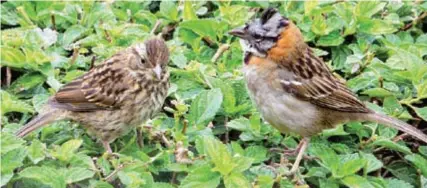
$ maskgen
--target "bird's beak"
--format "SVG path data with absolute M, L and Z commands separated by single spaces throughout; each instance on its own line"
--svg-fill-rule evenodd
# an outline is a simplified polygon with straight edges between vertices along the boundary
M 160 81 L 161 77 L 161 74 L 162 70 L 159 64 L 157 64 L 153 70 L 153 71 L 156 75 L 156 76 Z
M 240 38 L 244 39 L 248 36 L 247 35 L 243 27 L 238 27 L 240 28 L 236 28 L 230 31 L 229 30 L 229 34 Z

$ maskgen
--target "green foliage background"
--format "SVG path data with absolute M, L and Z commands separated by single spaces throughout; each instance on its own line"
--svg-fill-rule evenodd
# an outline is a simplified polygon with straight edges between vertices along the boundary
M 300 139 L 298 135 L 281 134 L 262 120 L 247 95 L 241 72 L 242 53 L 238 41 L 227 34 L 228 30 L 243 24 L 265 7 L 272 6 L 295 22 L 302 31 L 306 40 L 329 65 L 370 108 L 410 122 L 422 129 L 426 129 L 427 111 L 427 36 L 426 1 L 348 2 L 336 1 L 278 2 L 209 2 L 205 1 L 153 2 L 12 2 L 1 2 L 1 82 L 1 187 L 111 187 L 116 186 L 137 187 L 284 187 L 298 185 L 314 187 L 427 187 L 427 146 L 392 129 L 371 123 L 350 123 L 324 132 L 313 139 L 298 175 L 293 179 L 279 177 L 288 170 L 293 159 L 285 157 L 270 148 L 294 148 Z M 107 157 L 101 145 L 87 135 L 82 128 L 72 122 L 57 122 L 23 139 L 16 138 L 13 133 L 39 111 L 48 98 L 64 84 L 81 75 L 90 68 L 93 61 L 98 64 L 116 52 L 159 33 L 166 38 L 171 52 L 170 67 L 172 85 L 163 112 L 152 121 L 138 128 L 142 134 L 130 133 L 111 144 L 117 157 Z M 211 60 L 218 49 L 229 47 L 217 60 Z M 138 147 L 138 141 L 142 142 L 143 148 Z

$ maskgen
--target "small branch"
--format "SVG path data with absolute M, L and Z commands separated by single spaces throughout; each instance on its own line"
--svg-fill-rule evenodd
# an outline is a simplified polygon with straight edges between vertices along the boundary
M 74 49 L 73 47 L 73 52 L 72 57 L 70 61 L 70 63 L 72 66 L 75 62 L 78 56 L 79 52 L 79 47 L 75 47 Z
M 94 56 L 96 55 L 92 56 L 91 63 L 89 69 L 89 70 L 93 69 L 94 65 L 95 67 L 96 56 Z
M 51 19 L 53 31 L 54 29 L 56 31 L 57 30 L 56 27 L 55 15 L 52 13 L 51 14 Z
M 222 44 L 218 49 L 214 55 L 211 60 L 212 63 L 215 63 L 220 57 L 224 52 L 230 48 L 230 45 L 228 44 Z
M 6 67 L 6 86 L 9 87 L 11 83 L 12 75 L 10 67 Z
M 159 28 L 162 22 L 161 20 L 157 20 L 150 33 L 150 35 L 154 35 L 156 30 Z
M 108 32 L 107 30 L 104 30 L 105 37 L 108 42 L 111 43 L 112 41 L 111 37 Z
M 227 125 L 228 119 L 227 115 L 224 119 L 224 125 L 226 130 L 225 135 L 225 141 L 224 139 L 225 144 L 229 143 L 229 129 Z
M 165 144 L 165 146 L 169 148 L 170 146 L 171 148 L 171 145 L 169 141 L 164 134 L 164 132 L 160 131 L 155 132 L 154 135 L 159 138 L 160 138 L 161 142 Z
M 174 151 L 175 159 L 177 163 L 182 164 L 192 164 L 193 162 L 189 157 L 189 153 L 188 155 L 189 150 L 186 148 L 184 146 L 181 140 L 176 143 L 176 149 Z
M 162 28 L 161 32 L 158 34 L 165 40 L 167 40 L 171 38 L 178 24 L 176 23 L 171 23 Z
M 185 119 L 183 122 L 183 125 L 182 134 L 185 134 L 188 126 L 188 120 Z
M 176 185 L 176 174 L 177 176 L 176 172 L 173 172 L 172 177 L 170 181 L 170 184 L 174 185 L 175 183 Z
M 127 9 L 126 11 L 129 18 L 129 22 L 132 23 L 134 23 L 134 21 L 132 17 L 132 14 L 130 9 Z
M 124 164 L 120 164 L 115 170 L 114 168 L 114 171 L 110 173 L 107 177 L 104 178 L 104 180 L 110 183 L 113 181 L 113 177 L 121 170 L 126 166 Z
M 202 38 L 204 42 L 206 42 L 209 47 L 213 48 L 215 46 L 215 42 L 213 41 L 208 37 L 204 37 Z
M 422 14 L 415 19 L 414 18 L 413 22 L 407 24 L 402 28 L 399 30 L 405 31 L 409 29 L 414 25 L 418 23 L 418 22 L 426 17 L 427 17 L 427 12 L 423 12 L 423 14 Z

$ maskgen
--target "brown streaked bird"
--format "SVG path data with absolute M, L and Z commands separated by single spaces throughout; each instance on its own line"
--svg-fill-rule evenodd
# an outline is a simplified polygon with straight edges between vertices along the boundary
M 249 22 L 243 27 L 232 30 L 230 34 L 239 38 L 244 54 L 244 66 L 243 71 L 250 95 L 264 119 L 277 129 L 283 133 L 292 132 L 299 134 L 303 137 L 297 149 L 297 157 L 288 175 L 295 174 L 311 136 L 315 135 L 326 129 L 332 128 L 339 124 L 354 121 L 368 121 L 375 122 L 389 126 L 405 132 L 422 141 L 427 143 L 427 135 L 408 124 L 404 122 L 375 112 L 364 105 L 346 86 L 333 76 L 327 65 L 318 57 L 314 53 L 304 41 L 300 30 L 288 19 L 282 16 L 274 8 L 268 8 L 260 17 Z
M 51 97 L 46 105 L 42 109 L 40 114 L 20 129 L 15 135 L 22 137 L 41 127 L 58 120 L 72 120 L 78 122 L 91 134 L 100 140 L 108 153 L 111 153 L 110 143 L 122 135 L 126 134 L 133 128 L 143 123 L 161 109 L 167 94 L 169 86 L 169 74 L 166 68 L 169 58 L 169 51 L 164 41 L 160 39 L 151 39 L 128 48 L 116 54 L 80 77 L 62 87 L 55 95 Z

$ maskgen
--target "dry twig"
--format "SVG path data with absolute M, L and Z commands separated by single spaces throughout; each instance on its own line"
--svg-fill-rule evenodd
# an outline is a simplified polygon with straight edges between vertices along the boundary
M 222 44 L 218 49 L 214 55 L 211 60 L 212 63 L 215 63 L 220 57 L 224 52 L 230 48 L 230 45 L 228 44 Z

